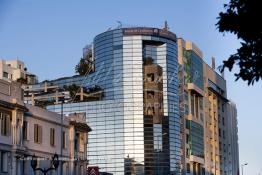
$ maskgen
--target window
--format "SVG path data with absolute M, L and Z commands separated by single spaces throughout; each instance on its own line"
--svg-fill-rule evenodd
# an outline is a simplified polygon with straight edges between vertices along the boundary
M 191 164 L 187 163 L 187 173 L 190 173 L 190 165 Z
M 7 72 L 3 72 L 3 76 L 4 78 L 8 78 L 8 73 Z
M 1 160 L 0 169 L 1 167 L 0 172 L 7 173 L 8 171 L 8 152 L 0 152 L 1 153 L 0 156 Z
M 188 145 L 189 141 L 189 134 L 186 134 L 186 142 Z
M 194 96 L 195 95 L 191 94 L 191 114 L 194 115 L 195 114 L 194 111 Z
M 196 115 L 197 119 L 199 116 L 199 109 L 198 111 L 199 107 L 199 103 L 198 100 L 199 100 L 196 96 L 195 101 Z
M 183 105 L 185 106 L 185 115 L 188 115 L 189 113 L 188 104 Z
M 11 119 L 10 115 L 9 115 L 5 113 L 0 113 L 1 121 L 1 134 L 5 136 L 9 136 L 10 134 L 11 123 Z
M 34 142 L 37 143 L 42 143 L 42 126 L 38 125 L 39 124 L 34 124 Z
M 154 99 L 154 91 L 147 91 L 147 98 L 150 99 Z
M 77 133 L 75 134 L 75 138 L 74 147 L 75 151 L 78 151 L 79 147 L 78 145 L 79 143 L 79 133 Z
M 55 146 L 55 129 L 54 128 L 50 128 L 50 144 L 51 146 Z
M 28 128 L 29 130 L 29 123 L 26 121 L 24 121 L 23 124 L 23 139 L 25 140 L 29 140 L 29 133 Z
M 63 131 L 62 138 L 63 144 L 62 142 L 63 148 L 64 150 L 66 147 L 66 135 L 65 131 Z
M 149 73 L 151 74 L 147 74 L 147 81 L 150 82 L 154 82 L 154 73 Z
M 191 122 L 188 120 L 186 120 L 186 129 L 190 129 L 191 127 Z

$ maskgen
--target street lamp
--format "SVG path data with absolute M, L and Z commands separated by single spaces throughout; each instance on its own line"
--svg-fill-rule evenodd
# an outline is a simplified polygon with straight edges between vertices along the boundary
M 65 137 L 64 139 L 63 132 L 64 132 L 63 129 L 64 125 L 63 127 L 64 123 L 63 125 L 64 116 L 64 112 L 63 110 L 65 101 L 67 100 L 69 102 L 73 99 L 69 98 L 66 99 L 65 96 L 62 96 L 61 100 L 60 98 L 61 102 L 61 112 L 60 116 L 61 115 L 60 119 L 61 129 L 61 142 L 60 147 L 61 145 L 60 149 L 61 161 L 61 169 L 60 171 L 62 175 L 63 173 L 63 148 L 64 150 L 63 145 L 63 144 Z M 65 88 L 61 87 L 59 87 L 59 90 L 68 91 Z
M 244 163 L 246 164 L 242 164 L 241 167 L 242 175 L 244 174 L 243 171 L 244 166 L 248 165 L 248 163 Z
M 60 153 L 62 158 L 63 156 L 63 144 L 65 137 L 64 139 L 65 136 L 63 134 L 63 118 L 64 120 L 63 115 L 64 115 L 63 112 L 64 98 L 63 98 L 61 102 L 61 118 L 60 116 L 61 122 L 60 120 L 61 124 L 61 144 Z M 61 160 L 61 174 L 63 174 L 63 160 Z
M 56 154 L 54 154 L 53 158 L 52 156 L 51 164 L 50 168 L 47 169 L 43 168 L 45 169 L 40 168 L 36 168 L 37 166 L 37 159 L 35 155 L 32 156 L 31 165 L 32 168 L 34 172 L 36 171 L 40 171 L 45 175 L 47 175 L 48 172 L 52 170 L 56 170 L 58 168 L 59 164 L 58 155 Z

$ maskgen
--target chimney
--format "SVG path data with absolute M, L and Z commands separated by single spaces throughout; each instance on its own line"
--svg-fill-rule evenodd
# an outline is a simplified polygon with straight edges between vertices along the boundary
M 212 69 L 215 70 L 216 68 L 215 62 L 215 58 L 213 56 L 212 59 Z

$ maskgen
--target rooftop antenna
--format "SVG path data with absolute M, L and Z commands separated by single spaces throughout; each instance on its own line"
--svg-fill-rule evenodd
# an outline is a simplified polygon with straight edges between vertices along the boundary
M 216 58 L 212 57 L 212 69 L 216 70 L 214 69 L 216 69 L 216 64 L 215 66 L 216 62 L 215 64 L 215 59 Z
M 167 21 L 165 21 L 164 29 L 167 30 L 169 30 L 169 27 Z
M 121 21 L 117 21 L 118 25 L 117 29 L 118 28 L 122 28 L 122 22 Z

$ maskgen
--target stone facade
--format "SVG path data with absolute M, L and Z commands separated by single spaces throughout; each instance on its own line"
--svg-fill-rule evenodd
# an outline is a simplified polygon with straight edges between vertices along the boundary
M 38 158 L 38 167 L 47 169 L 50 165 L 50 159 L 55 153 L 58 154 L 60 162 L 58 169 L 56 171 L 60 174 L 72 175 L 75 174 L 85 174 L 87 163 L 87 133 L 91 130 L 86 123 L 86 118 L 85 113 L 75 114 L 71 114 L 68 116 L 63 116 L 53 112 L 51 112 L 41 108 L 29 105 L 25 105 L 22 100 L 22 91 L 20 85 L 14 82 L 9 83 L 0 79 L 0 111 L 1 115 L 0 126 L 1 133 L 0 134 L 0 175 L 27 175 L 34 174 L 30 164 L 31 157 L 34 155 Z
M 182 39 L 178 39 L 178 60 L 180 65 L 179 72 L 179 76 L 180 82 L 179 86 L 180 98 L 181 135 L 181 152 L 182 174 L 185 175 L 197 174 L 198 175 L 203 174 L 210 175 L 214 174 L 219 175 L 232 175 L 237 173 L 238 167 L 238 148 L 236 116 L 236 108 L 231 106 L 230 110 L 227 110 L 228 103 L 227 94 L 226 81 L 223 76 L 218 74 L 215 70 L 215 62 L 213 57 L 212 68 L 204 62 L 202 52 L 196 45 L 191 42 L 185 41 Z

